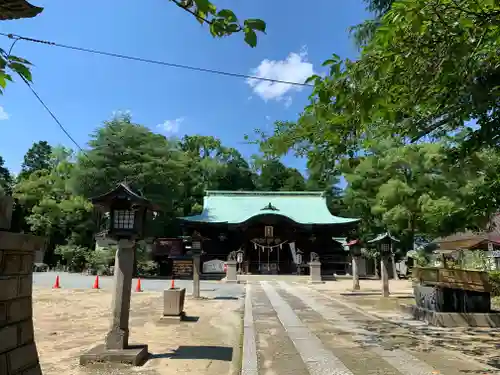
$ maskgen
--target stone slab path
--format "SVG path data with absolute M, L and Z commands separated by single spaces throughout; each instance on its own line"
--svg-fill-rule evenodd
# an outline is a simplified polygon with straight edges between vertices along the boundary
M 257 281 L 246 285 L 242 371 L 243 375 L 429 375 L 500 374 L 498 370 L 487 369 L 482 365 L 438 347 L 431 346 L 424 338 L 416 346 L 415 339 L 407 342 L 398 335 L 380 335 L 377 325 L 384 324 L 380 320 L 333 299 L 305 285 L 290 284 L 283 281 Z

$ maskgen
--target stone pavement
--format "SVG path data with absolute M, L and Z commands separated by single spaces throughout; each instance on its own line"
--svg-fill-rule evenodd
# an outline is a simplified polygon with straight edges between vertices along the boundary
M 424 337 L 418 338 L 389 332 L 382 335 L 381 328 L 385 322 L 362 311 L 307 286 L 279 281 L 258 281 L 246 285 L 246 304 L 245 308 L 242 371 L 243 375 L 420 375 L 441 374 L 445 375 L 482 374 L 500 374 L 500 371 L 480 364 L 466 357 L 431 344 Z

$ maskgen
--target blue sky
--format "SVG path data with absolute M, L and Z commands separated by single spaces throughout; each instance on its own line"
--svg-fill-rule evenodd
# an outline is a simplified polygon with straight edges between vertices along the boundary
M 0 31 L 66 44 L 176 63 L 292 81 L 302 81 L 313 72 L 322 72 L 321 63 L 334 53 L 344 57 L 356 58 L 357 52 L 347 32 L 349 27 L 369 17 L 361 0 L 322 0 L 311 2 L 300 0 L 213 0 L 219 8 L 232 8 L 239 18 L 261 18 L 267 22 L 267 35 L 260 35 L 258 46 L 252 49 L 245 44 L 241 34 L 222 39 L 215 39 L 189 15 L 165 0 L 134 1 L 130 0 L 100 1 L 98 8 L 91 2 L 59 0 L 44 1 L 32 0 L 33 4 L 45 7 L 44 13 L 33 19 L 1 22 Z M 256 128 L 271 129 L 274 120 L 294 120 L 306 104 L 310 89 L 297 90 L 285 85 L 252 84 L 244 79 L 227 77 L 112 58 L 36 44 L 22 41 L 16 44 L 13 54 L 26 58 L 35 64 L 33 71 L 35 89 L 81 146 L 85 147 L 89 134 L 116 111 L 130 111 L 134 121 L 165 135 L 199 134 L 217 136 L 226 145 L 236 147 L 247 157 L 257 151 L 255 147 L 244 143 L 243 136 Z M 6 165 L 14 174 L 19 171 L 23 156 L 33 142 L 41 140 L 76 148 L 21 81 L 8 86 L 4 95 L 0 97 L 0 154 L 6 161 Z M 303 169 L 304 162 L 288 156 L 285 164 Z M 10 41 L 0 36 L 0 48 L 10 48 Z

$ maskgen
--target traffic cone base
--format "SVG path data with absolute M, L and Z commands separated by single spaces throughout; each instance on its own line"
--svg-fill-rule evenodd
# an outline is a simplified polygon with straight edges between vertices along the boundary
M 139 277 L 138 279 L 135 291 L 138 292 L 142 292 L 141 284 L 141 280 Z

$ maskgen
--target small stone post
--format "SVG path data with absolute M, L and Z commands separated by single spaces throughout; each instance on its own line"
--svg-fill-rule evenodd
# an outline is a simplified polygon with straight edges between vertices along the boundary
M 196 298 L 200 298 L 200 270 L 201 258 L 201 254 L 197 253 L 193 253 L 193 297 Z
M 227 268 L 226 275 L 226 283 L 236 283 L 238 282 L 237 275 L 237 261 L 235 260 L 228 260 L 226 263 Z

